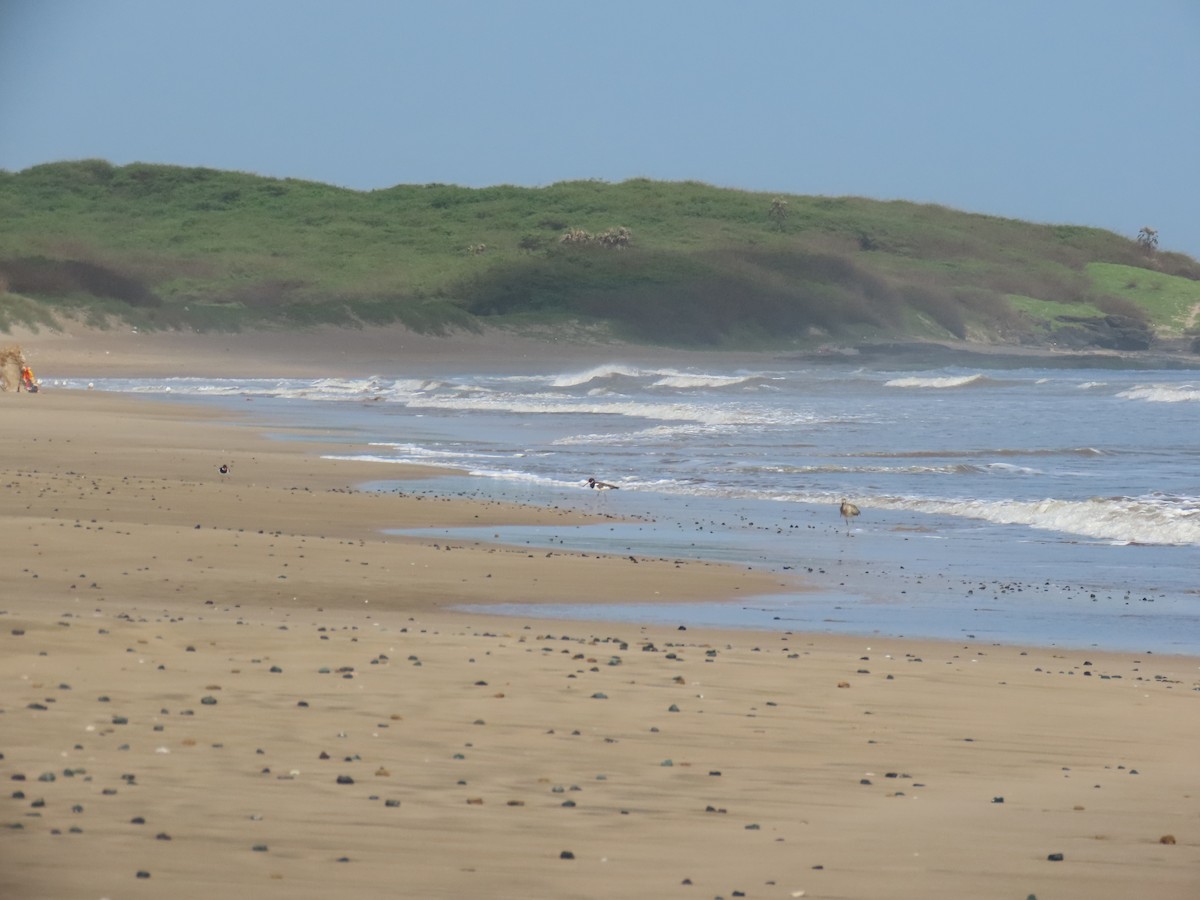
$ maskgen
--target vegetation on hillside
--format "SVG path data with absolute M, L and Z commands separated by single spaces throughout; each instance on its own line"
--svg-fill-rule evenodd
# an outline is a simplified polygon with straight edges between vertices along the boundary
M 101 325 L 119 320 L 147 328 L 226 329 L 398 323 L 433 333 L 490 323 L 519 328 L 569 325 L 628 340 L 682 346 L 792 346 L 887 336 L 1090 345 L 1194 333 L 1200 300 L 1200 262 L 1180 254 L 1159 252 L 1142 232 L 1136 240 L 1089 227 L 1040 225 L 898 201 L 761 194 L 690 183 L 569 181 L 540 188 L 407 185 L 367 192 L 218 170 L 86 160 L 37 166 L 17 173 L 0 171 L 0 329 L 19 323 L 47 325 L 64 313 Z

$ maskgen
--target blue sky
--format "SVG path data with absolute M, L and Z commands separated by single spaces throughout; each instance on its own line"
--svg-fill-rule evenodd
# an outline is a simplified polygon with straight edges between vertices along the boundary
M 1200 0 L 737 0 L 444 0 L 0 0 L 0 168 L 14 171 L 44 162 L 85 158 L 207 166 L 370 189 L 405 183 L 542 185 L 573 178 L 692 180 L 758 191 L 905 199 L 1036 221 L 1099 226 L 1133 237 L 1145 224 L 1159 229 L 1161 248 L 1200 254 Z

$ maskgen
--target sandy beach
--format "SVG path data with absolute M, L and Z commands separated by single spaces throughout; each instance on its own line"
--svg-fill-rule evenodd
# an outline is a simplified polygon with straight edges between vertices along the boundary
M 519 619 L 456 611 L 464 604 L 685 601 L 748 598 L 780 588 L 780 576 L 742 566 L 386 536 L 381 528 L 587 521 L 583 512 L 362 491 L 363 481 L 398 477 L 397 467 L 321 459 L 322 435 L 270 441 L 253 421 L 183 404 L 49 388 L 38 394 L 0 394 L 5 541 L 0 560 L 0 897 L 11 900 L 247 897 L 746 898 L 1179 898 L 1200 897 L 1200 658 L 964 643 Z M 386 331 L 368 335 L 238 336 L 87 334 L 18 336 L 39 376 L 202 371 L 227 359 L 268 374 L 358 371 L 390 356 L 435 366 L 459 353 L 492 353 L 513 368 L 586 352 L 482 335 L 443 341 Z

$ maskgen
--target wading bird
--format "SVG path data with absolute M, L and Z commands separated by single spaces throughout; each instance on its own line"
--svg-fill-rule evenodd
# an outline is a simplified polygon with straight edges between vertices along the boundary
M 614 490 L 619 489 L 619 486 L 599 481 L 592 477 L 588 477 L 587 484 L 590 489 L 603 490 Z
M 849 534 L 849 522 L 850 518 L 860 515 L 860 511 L 858 507 L 842 498 L 840 508 L 840 513 L 847 525 L 848 532 Z

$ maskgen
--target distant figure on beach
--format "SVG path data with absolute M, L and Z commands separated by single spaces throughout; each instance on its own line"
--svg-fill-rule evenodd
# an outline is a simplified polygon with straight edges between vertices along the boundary
M 615 490 L 620 488 L 615 485 L 599 481 L 593 477 L 589 477 L 587 481 L 588 486 L 590 489 L 601 490 Z
M 849 521 L 851 517 L 855 517 L 860 515 L 860 511 L 858 507 L 842 498 L 840 508 L 840 515 L 844 518 L 849 534 Z
M 26 364 L 22 366 L 17 387 L 19 393 L 23 385 L 27 392 L 34 393 L 38 392 L 39 388 L 31 367 Z

